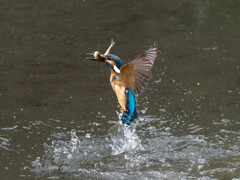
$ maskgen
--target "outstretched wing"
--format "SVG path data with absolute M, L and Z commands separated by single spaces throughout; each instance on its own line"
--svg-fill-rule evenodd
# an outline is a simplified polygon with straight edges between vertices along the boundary
M 147 51 L 146 53 L 135 59 L 122 67 L 121 66 L 119 77 L 120 75 L 119 79 L 121 79 L 130 86 L 130 87 L 133 91 L 135 95 L 138 95 L 142 93 L 146 87 L 150 79 L 151 75 L 151 70 L 156 58 L 157 54 L 157 47 L 155 46 Z

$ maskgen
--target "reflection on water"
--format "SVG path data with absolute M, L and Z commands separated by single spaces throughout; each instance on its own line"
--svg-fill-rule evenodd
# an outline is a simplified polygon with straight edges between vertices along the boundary
M 19 179 L 23 178 L 36 179 L 156 179 L 240 179 L 240 120 L 239 116 L 240 86 L 239 73 L 240 69 L 239 52 L 240 39 L 239 32 L 240 27 L 239 2 L 232 0 L 207 1 L 171 0 L 129 1 L 125 0 L 119 1 L 88 0 L 84 1 L 61 0 L 55 1 L 21 1 L 1 1 L 0 12 L 0 170 L 2 179 Z M 109 69 L 99 63 L 84 61 L 86 53 L 98 50 L 102 53 L 108 46 L 112 36 L 117 44 L 111 52 L 121 57 L 124 63 L 135 58 L 155 42 L 160 51 L 152 72 L 153 76 L 147 89 L 138 99 L 138 109 L 140 118 L 129 127 L 121 126 L 117 101 L 109 83 Z

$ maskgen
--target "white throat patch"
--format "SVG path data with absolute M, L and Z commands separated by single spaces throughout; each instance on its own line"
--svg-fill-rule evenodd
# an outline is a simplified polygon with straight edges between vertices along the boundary
M 113 67 L 113 68 L 116 73 L 120 73 L 120 71 L 116 65 L 114 66 Z

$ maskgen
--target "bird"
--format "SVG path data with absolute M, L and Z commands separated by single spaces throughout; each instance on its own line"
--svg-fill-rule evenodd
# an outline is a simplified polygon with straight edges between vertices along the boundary
M 138 112 L 136 108 L 137 100 L 138 96 L 143 93 L 149 82 L 151 75 L 151 70 L 156 59 L 158 50 L 156 45 L 149 49 L 143 54 L 135 59 L 124 65 L 121 59 L 117 56 L 113 54 L 110 54 L 110 51 L 115 44 L 115 42 L 111 39 L 111 44 L 107 50 L 104 54 L 100 54 L 100 52 L 96 51 L 93 53 L 88 53 L 88 55 L 91 55 L 95 58 L 87 58 L 88 60 L 92 60 L 105 63 L 111 70 L 110 81 L 113 90 L 116 94 L 119 103 L 122 109 L 122 115 L 121 119 L 123 124 L 130 125 L 134 120 L 138 118 Z

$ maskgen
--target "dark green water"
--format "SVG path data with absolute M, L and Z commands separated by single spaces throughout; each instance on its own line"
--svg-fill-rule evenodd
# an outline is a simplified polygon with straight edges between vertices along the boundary
M 15 1 L 1 1 L 0 10 L 0 165 L 1 179 L 174 179 L 235 179 L 240 178 L 240 48 L 240 2 L 232 0 L 206 1 L 175 0 L 125 1 L 88 0 L 82 1 L 63 0 L 54 1 Z M 152 72 L 153 76 L 147 89 L 138 99 L 138 107 L 140 119 L 129 128 L 122 127 L 119 121 L 120 108 L 109 82 L 110 70 L 102 64 L 84 60 L 87 53 L 97 50 L 104 53 L 109 45 L 112 36 L 117 43 L 112 51 L 126 63 L 140 55 L 152 45 L 157 44 L 159 53 Z

